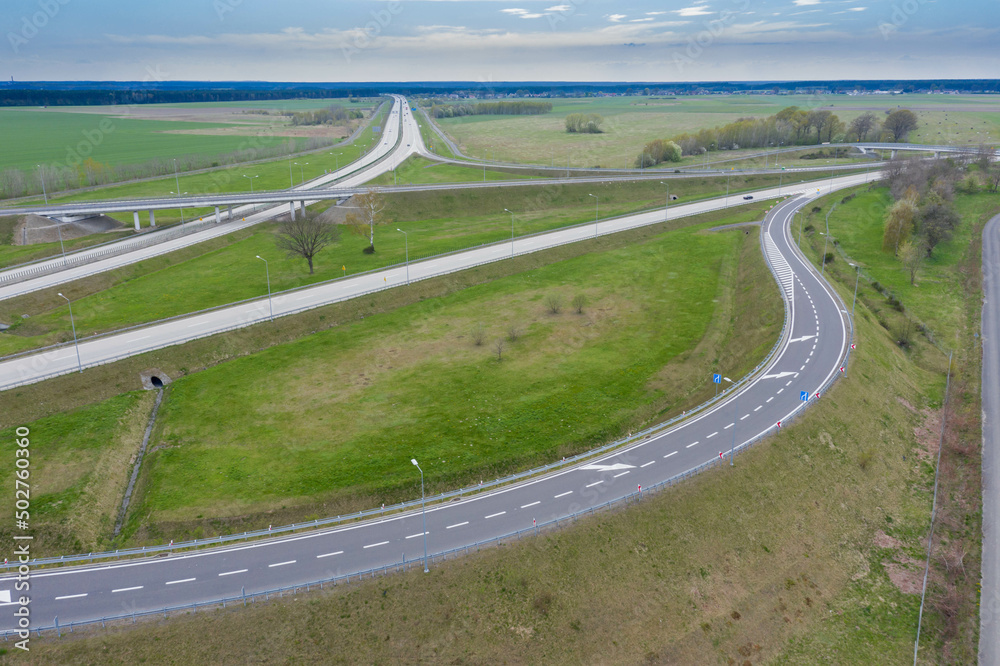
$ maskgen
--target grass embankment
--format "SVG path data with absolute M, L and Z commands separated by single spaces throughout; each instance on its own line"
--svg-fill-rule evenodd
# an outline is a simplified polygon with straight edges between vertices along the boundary
M 362 254 L 368 239 L 344 233 L 339 242 L 317 256 L 315 275 L 309 275 L 304 260 L 291 258 L 274 248 L 275 224 L 266 224 L 216 240 L 54 288 L 0 302 L 0 321 L 17 325 L 5 336 L 0 336 L 0 356 L 73 339 L 67 309 L 59 290 L 74 300 L 73 311 L 78 334 L 84 336 L 265 295 L 268 289 L 257 254 L 269 260 L 271 287 L 274 292 L 328 280 L 350 275 L 405 262 L 408 238 L 394 229 L 401 228 L 408 233 L 410 261 L 510 238 L 511 217 L 504 209 L 513 210 L 517 237 L 592 220 L 595 213 L 593 193 L 600 198 L 601 219 L 660 207 L 665 199 L 664 186 L 654 181 L 535 186 L 456 192 L 419 192 L 388 195 L 387 224 L 376 229 L 376 254 Z M 725 185 L 717 178 L 692 178 L 671 184 L 671 192 L 681 198 L 671 205 L 725 193 Z M 731 196 L 739 190 L 766 187 L 779 181 L 773 176 L 732 177 Z
M 412 477 L 399 473 L 397 443 L 423 441 L 415 452 L 435 461 L 427 469 L 428 492 L 451 488 L 576 451 L 643 423 L 665 418 L 711 396 L 710 369 L 721 367 L 737 375 L 753 366 L 773 343 L 782 312 L 753 236 L 736 231 L 705 235 L 688 230 L 662 233 L 683 223 L 675 221 L 656 229 L 636 230 L 440 278 L 161 351 L 5 393 L 5 421 L 14 426 L 54 411 L 66 411 L 136 388 L 139 370 L 154 367 L 176 379 L 164 404 L 150 454 L 131 515 L 184 520 L 179 525 L 151 524 L 131 541 L 158 541 L 168 528 L 175 534 L 243 529 L 242 525 L 293 522 L 307 515 L 332 514 L 412 495 Z M 228 488 L 252 489 L 196 509 L 175 493 L 177 483 L 188 483 L 191 473 L 206 474 Z M 579 292 L 589 296 L 583 313 L 547 314 L 541 297 L 554 292 L 569 298 Z M 276 468 L 260 446 L 275 439 L 278 428 L 293 430 L 298 443 Z M 247 388 L 266 385 L 280 387 L 273 407 L 262 407 L 255 398 L 230 412 Z M 203 415 L 220 409 L 223 430 L 233 430 L 213 447 Z M 491 350 L 495 338 L 509 333 L 508 322 L 522 329 L 498 364 Z M 716 213 L 683 224 L 752 219 L 759 214 L 742 210 L 736 217 Z M 471 328 L 481 321 L 487 326 L 486 344 L 479 348 L 470 341 Z M 286 341 L 295 341 L 231 363 L 222 362 Z M 702 259 L 687 277 L 691 245 Z M 211 483 L 193 485 L 212 495 Z M 42 456 L 45 440 L 32 443 Z M 244 426 L 254 423 L 258 431 L 249 435 Z M 315 475 L 324 466 L 333 476 Z M 254 379 L 262 371 L 272 379 Z
M 988 194 L 956 195 L 953 204 L 963 219 L 952 239 L 937 246 L 918 271 L 914 285 L 910 284 L 909 274 L 891 254 L 880 252 L 884 214 L 892 199 L 884 187 L 858 188 L 853 198 L 842 193 L 820 200 L 816 219 L 820 221 L 833 201 L 842 201 L 830 218 L 831 235 L 838 241 L 836 258 L 827 267 L 827 275 L 839 281 L 850 292 L 856 276 L 848 261 L 864 266 L 857 299 L 917 366 L 945 372 L 948 353 L 953 352 L 952 383 L 941 462 L 941 483 L 935 539 L 921 645 L 928 662 L 975 663 L 978 648 L 981 533 L 981 411 L 980 402 L 981 348 L 978 337 L 981 309 L 981 231 L 986 221 L 1000 210 L 1000 197 Z M 813 235 L 806 244 L 807 251 L 817 262 L 823 250 L 821 236 Z M 925 434 L 936 454 L 939 421 Z
M 734 468 L 716 469 L 622 511 L 582 520 L 575 526 L 443 564 L 361 584 L 264 603 L 108 630 L 32 641 L 33 658 L 39 663 L 173 661 L 180 663 L 210 658 L 220 663 L 263 661 L 498 663 L 599 663 L 842 664 L 903 663 L 911 656 L 919 599 L 899 591 L 886 573 L 921 557 L 919 539 L 926 529 L 933 472 L 913 433 L 925 420 L 902 401 L 922 409 L 941 405 L 944 377 L 913 366 L 869 314 L 859 318 L 858 349 L 847 376 L 795 424 L 742 456 Z
M 384 186 L 418 184 L 478 182 L 525 179 L 533 176 L 523 174 L 509 173 L 487 169 L 465 166 L 433 161 L 419 156 L 411 156 L 396 168 L 395 180 L 392 172 L 383 174 L 366 184 L 374 186 Z

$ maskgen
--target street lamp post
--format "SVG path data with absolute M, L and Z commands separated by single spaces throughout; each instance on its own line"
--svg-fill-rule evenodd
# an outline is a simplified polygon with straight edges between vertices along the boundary
M 419 469 L 421 477 L 421 492 L 422 506 L 423 528 L 424 554 L 424 572 L 428 573 L 427 539 L 426 514 L 424 488 L 424 478 L 423 473 L 416 459 L 411 459 L 411 463 Z
M 293 162 L 289 158 L 289 167 L 290 185 L 290 189 L 294 187 L 294 183 L 292 171 L 292 166 Z
M 728 208 L 728 202 L 730 186 L 730 182 L 731 174 L 727 174 L 727 190 L 726 194 L 725 207 Z
M 334 155 L 335 156 L 336 164 L 336 170 L 340 171 L 339 170 L 339 156 L 343 153 L 336 153 L 336 154 L 331 152 L 330 155 Z
M 829 225 L 828 221 L 830 215 L 834 210 L 839 202 L 835 202 L 831 207 L 826 216 L 825 222 L 826 224 L 826 231 L 824 243 L 824 250 L 823 255 L 821 258 L 821 276 L 825 274 L 826 253 L 829 236 Z
M 59 238 L 60 243 L 61 251 L 64 261 L 64 266 L 67 265 L 67 262 L 63 240 L 61 233 L 61 222 L 57 221 L 57 231 Z
M 669 191 L 669 183 L 665 183 L 664 181 L 660 181 L 660 184 L 665 184 L 667 189 L 665 204 L 665 215 L 664 220 L 666 221 L 668 218 L 669 202 L 670 198 Z
M 511 257 L 515 256 L 514 255 L 514 213 L 508 209 L 504 209 L 504 211 L 510 213 L 511 217 Z
M 854 319 L 856 301 L 859 281 L 860 277 L 860 265 L 851 264 L 851 266 L 856 268 L 856 283 L 854 293 L 854 297 L 852 303 L 851 318 Z
M 273 310 L 273 305 L 272 301 L 270 284 L 269 279 L 269 266 L 267 260 L 258 255 L 255 257 L 262 260 L 265 264 L 268 293 L 269 311 L 270 318 L 272 322 L 274 321 Z
M 258 175 L 249 176 L 244 174 L 242 177 L 246 178 L 250 181 L 250 185 L 251 195 L 254 191 L 253 184 L 253 179 L 254 179 L 260 176 Z M 252 211 L 256 211 L 256 205 L 252 203 Z
M 39 170 L 40 179 L 43 191 L 43 196 L 45 204 L 47 205 L 47 195 L 45 186 L 44 169 L 41 165 L 36 165 Z
M 304 172 L 303 167 L 304 165 L 308 165 L 310 163 L 299 163 L 295 162 L 294 164 L 300 166 L 300 184 L 305 182 L 304 179 Z
M 188 192 L 183 192 L 183 193 L 178 190 L 177 192 L 172 191 L 169 193 L 174 194 L 179 198 L 180 196 L 188 194 Z M 182 226 L 184 225 L 184 217 L 183 206 L 181 206 L 180 209 L 181 218 Z
M 595 205 L 595 239 L 598 235 L 598 231 L 599 209 L 599 197 L 592 194 L 588 194 L 588 196 L 594 197 L 596 202 Z
M 397 231 L 404 234 L 404 238 L 406 255 L 406 276 L 407 284 L 411 283 L 410 282 L 409 271 L 408 248 L 408 233 L 398 228 L 397 227 Z
M 58 295 L 66 300 L 69 308 L 69 312 L 71 320 L 71 324 L 78 363 L 78 371 L 82 374 L 82 363 L 80 355 L 79 346 L 75 328 L 75 323 L 72 312 L 71 301 L 60 292 Z

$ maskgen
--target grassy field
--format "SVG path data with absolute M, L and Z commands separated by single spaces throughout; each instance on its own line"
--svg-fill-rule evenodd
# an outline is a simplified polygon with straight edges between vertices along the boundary
M 770 347 L 781 321 L 781 308 L 753 236 L 644 229 L 515 260 L 534 271 L 503 276 L 501 264 L 344 304 L 137 358 L 80 375 L 19 389 L 7 395 L 6 424 L 31 423 L 50 411 L 78 413 L 85 420 L 94 408 L 100 412 L 135 385 L 134 369 L 155 367 L 176 379 L 162 409 L 151 451 L 136 498 L 130 533 L 132 542 L 158 542 L 163 535 L 235 529 L 247 524 L 292 521 L 310 513 L 336 513 L 412 494 L 411 479 L 400 474 L 389 441 L 409 441 L 428 429 L 442 428 L 443 435 L 424 454 L 449 462 L 427 470 L 429 490 L 461 486 L 482 474 L 498 474 L 580 449 L 642 422 L 665 418 L 710 396 L 709 368 L 722 367 L 737 375 L 751 368 Z M 253 374 L 277 369 L 284 397 L 252 419 L 261 431 L 249 439 L 236 421 L 246 415 L 242 408 L 225 418 L 233 433 L 212 446 L 204 439 L 202 410 L 229 409 L 218 383 L 244 385 Z M 255 498 L 237 493 L 207 513 L 189 506 L 173 491 L 174 484 L 191 473 L 221 476 L 222 485 L 272 489 Z M 289 410 L 300 412 L 295 437 L 303 438 L 286 465 L 262 471 L 259 446 L 291 417 Z M 311 474 L 296 481 L 287 477 L 330 457 L 365 461 L 352 473 L 327 479 Z M 540 299 L 549 293 L 563 293 L 567 301 L 578 291 L 589 296 L 583 313 L 547 314 Z M 508 334 L 510 323 L 522 329 L 499 364 L 491 354 L 493 338 Z M 476 418 L 451 415 L 428 396 L 452 393 L 461 385 L 463 400 L 450 403 Z M 574 409 L 573 427 L 547 417 L 562 411 L 569 399 L 587 399 L 580 410 Z M 286 391 L 307 390 L 320 371 L 333 379 L 302 402 Z M 702 260 L 689 277 L 669 266 L 691 261 L 690 245 Z M 489 332 L 485 346 L 470 342 L 470 329 L 482 320 Z M 335 440 L 322 427 L 334 418 L 350 426 Z M 51 527 L 65 540 L 91 543 L 61 523 Z M 664 282 L 686 288 L 665 298 L 657 288 Z M 714 214 L 695 221 L 752 219 L 745 211 L 735 218 Z M 244 452 L 218 467 L 228 447 L 235 445 Z M 151 511 L 155 516 L 139 530 L 133 521 Z M 405 391 L 384 390 L 398 380 L 411 387 Z M 388 421 L 374 415 L 389 409 L 398 416 Z M 603 276 L 596 285 L 580 284 L 595 274 Z M 692 294 L 702 295 L 698 303 L 679 303 Z M 628 355 L 629 373 L 620 373 L 623 355 Z M 39 436 L 32 445 L 43 449 L 47 440 Z M 78 380 L 87 380 L 88 392 L 79 391 Z M 209 394 L 211 405 L 193 406 Z M 103 408 L 88 403 L 110 398 Z M 490 315 L 503 307 L 504 319 Z
M 1000 102 L 993 96 L 904 95 L 888 97 L 866 97 L 788 95 L 784 96 L 719 96 L 664 99 L 638 97 L 553 100 L 553 113 L 537 116 L 469 116 L 437 121 L 467 155 L 481 157 L 488 149 L 498 160 L 561 165 L 615 167 L 631 165 L 645 143 L 655 138 L 668 138 L 681 133 L 724 124 L 746 116 L 765 117 L 793 104 L 805 109 L 830 108 L 846 123 L 867 110 L 880 112 L 901 106 L 910 108 L 917 114 L 921 126 L 909 140 L 921 143 L 977 143 L 984 140 L 1000 141 Z M 595 135 L 570 134 L 565 131 L 565 115 L 578 112 L 599 114 L 605 117 L 604 133 Z M 682 165 L 698 164 L 701 158 L 686 158 Z
M 121 164 L 144 162 L 156 158 L 170 158 L 191 155 L 214 155 L 234 151 L 245 146 L 253 131 L 249 127 L 245 136 L 222 136 L 170 133 L 178 130 L 215 129 L 229 127 L 225 124 L 141 120 L 84 113 L 40 113 L 35 109 L 15 108 L 1 108 L 0 113 L 0 141 L 4 146 L 0 162 L 0 168 L 32 169 L 39 163 L 64 165 L 75 160 L 73 156 L 82 154 L 102 163 Z
M 533 176 L 503 172 L 489 169 L 462 166 L 433 161 L 419 156 L 410 156 L 396 168 L 394 177 L 392 172 L 384 174 L 366 183 L 373 186 L 390 186 L 394 185 L 469 182 L 484 182 L 484 173 L 486 181 L 526 179 Z
M 252 230 L 65 285 L 0 302 L 0 321 L 17 325 L 0 339 L 0 356 L 71 339 L 68 311 L 57 290 L 74 299 L 74 315 L 78 333 L 84 336 L 267 294 L 257 254 L 269 259 L 271 286 L 274 292 L 343 276 L 343 266 L 349 275 L 404 262 L 406 254 L 406 238 L 394 228 L 403 228 L 409 235 L 409 255 L 412 260 L 509 238 L 511 219 L 505 208 L 515 211 L 515 234 L 519 236 L 592 220 L 594 212 L 592 193 L 600 197 L 602 218 L 654 208 L 660 205 L 664 186 L 654 181 L 548 186 L 528 186 L 514 190 L 475 190 L 462 193 L 422 192 L 391 195 L 387 216 L 392 222 L 377 229 L 375 255 L 361 253 L 368 241 L 345 232 L 338 243 L 317 256 L 314 275 L 309 275 L 304 260 L 291 258 L 274 248 L 275 225 L 258 225 Z M 679 203 L 719 193 L 719 179 L 689 179 L 673 185 L 672 191 L 680 196 Z M 776 183 L 775 176 L 732 177 L 731 191 Z
M 925 420 L 902 402 L 930 409 L 940 404 L 944 378 L 913 366 L 870 316 L 862 318 L 853 370 L 794 426 L 742 456 L 736 467 L 715 470 L 620 512 L 585 519 L 575 526 L 446 563 L 345 587 L 256 604 L 116 628 L 31 640 L 35 663 L 127 663 L 200 660 L 208 653 L 219 663 L 283 661 L 341 663 L 599 663 L 838 664 L 905 663 L 910 658 L 920 597 L 899 591 L 890 578 L 903 568 L 913 580 L 929 513 L 932 470 L 914 433 Z M 924 664 L 937 662 L 935 653 L 925 652 Z

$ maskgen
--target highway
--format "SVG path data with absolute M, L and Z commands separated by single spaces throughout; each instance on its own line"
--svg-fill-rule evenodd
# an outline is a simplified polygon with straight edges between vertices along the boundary
M 846 308 L 794 247 L 788 227 L 796 210 L 818 195 L 813 193 L 776 204 L 761 227 L 761 243 L 785 301 L 789 324 L 771 363 L 729 399 L 668 430 L 596 460 L 482 494 L 427 508 L 425 532 L 419 510 L 305 534 L 171 556 L 81 567 L 38 571 L 31 573 L 32 619 L 34 626 L 49 625 L 56 615 L 63 624 L 214 599 L 302 583 L 417 558 L 422 553 L 424 536 L 432 553 L 473 544 L 548 520 L 566 516 L 651 485 L 743 447 L 760 436 L 776 432 L 778 422 L 786 421 L 807 404 L 801 397 L 817 400 L 817 391 L 839 372 L 850 342 Z M 13 590 L 14 576 L 0 577 L 0 597 Z M 12 613 L 0 616 L 0 631 L 15 627 Z
M 88 367 L 264 321 L 273 316 L 281 316 L 353 298 L 366 293 L 469 268 L 474 266 L 630 228 L 657 223 L 665 219 L 664 211 L 655 211 L 526 237 L 394 267 L 389 269 L 338 280 L 202 313 L 83 340 L 77 347 L 71 343 L 39 352 L 19 355 L 0 362 L 0 390 L 5 390 Z M 784 188 L 781 194 L 825 192 L 866 182 L 867 176 L 860 174 L 823 182 L 820 186 L 799 184 L 792 188 Z M 719 209 L 726 205 L 725 198 L 669 207 L 669 218 L 673 219 Z M 778 198 L 778 187 L 755 191 L 753 201 Z M 749 203 L 741 197 L 729 197 L 729 207 Z
M 983 348 L 982 367 L 982 428 L 983 444 L 982 455 L 983 513 L 982 524 L 983 534 L 981 575 L 979 664 L 992 665 L 1000 664 L 1000 214 L 990 220 L 984 228 L 982 258 L 984 300 L 982 312 L 981 332 Z

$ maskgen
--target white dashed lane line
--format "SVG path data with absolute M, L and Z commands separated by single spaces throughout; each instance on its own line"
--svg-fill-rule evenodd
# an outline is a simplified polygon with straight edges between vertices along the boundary
M 316 555 L 317 559 L 333 556 L 338 555 L 343 553 L 343 551 L 335 551 L 337 552 L 325 553 L 327 554 Z
M 762 407 L 762 405 L 759 405 L 753 410 L 754 412 L 759 411 Z
M 418 538 L 425 535 L 425 534 L 429 534 L 429 532 L 420 532 L 422 533 L 418 533 L 410 535 L 405 537 L 405 539 L 409 539 Z
M 668 458 L 672 456 L 677 454 L 677 451 L 673 451 L 675 452 L 672 452 L 663 456 L 664 458 Z M 688 445 L 690 446 L 686 448 L 691 448 L 689 447 L 694 445 L 692 443 L 692 445 Z M 697 444 L 697 442 L 694 443 Z
M 734 426 L 734 423 L 731 423 L 724 427 L 724 430 L 728 429 Z
M 173 581 L 169 581 L 164 584 L 168 585 L 171 585 L 189 582 L 192 582 L 196 580 L 196 578 L 188 578 L 186 579 L 182 579 Z
M 650 461 L 640 466 L 640 468 L 644 468 L 650 465 L 654 464 L 655 461 Z
M 584 487 L 589 488 L 598 485 L 604 482 L 601 480 L 587 485 Z
M 774 398 L 773 395 L 772 397 L 767 399 L 766 401 L 767 403 L 771 402 Z
M 463 526 L 469 524 L 469 521 L 466 521 L 452 525 L 446 527 L 446 529 L 451 529 Z
M 367 549 L 380 546 L 385 545 L 389 543 L 388 541 L 382 541 L 384 542 L 380 542 L 363 546 L 363 549 Z
M 779 394 L 784 391 L 784 388 L 780 389 L 778 389 L 780 390 L 776 393 Z
M 711 438 L 718 434 L 718 431 L 717 431 L 707 436 L 707 440 L 709 438 Z
M 523 509 L 531 507 L 540 504 L 540 501 L 536 501 L 525 505 L 523 505 L 519 508 Z
M 573 493 L 573 491 L 568 491 L 554 496 L 556 499 L 569 495 Z
M 619 477 L 630 473 L 629 471 L 626 471 L 622 472 L 613 476 L 613 478 L 617 478 Z
M 125 588 L 113 589 L 111 593 L 116 593 L 132 591 L 143 589 L 144 586 L 136 586 Z
M 220 573 L 217 575 L 221 577 L 243 573 L 247 573 L 248 569 L 240 569 L 242 570 L 238 570 Z
M 85 597 L 89 595 L 86 593 L 80 593 L 82 594 L 67 595 L 63 596 L 55 597 L 55 600 L 63 600 L 76 598 Z
M 740 420 L 744 420 L 749 417 L 749 414 L 746 414 L 740 418 Z
M 789 380 L 785 385 L 786 387 L 790 385 L 794 380 Z M 801 367 L 800 370 L 801 372 Z
M 696 445 L 699 444 L 699 440 L 694 442 L 686 446 L 685 448 L 691 448 Z M 663 457 L 670 457 L 668 456 L 673 455 L 678 452 L 674 452 Z
M 267 566 L 271 568 L 283 566 L 296 563 L 296 560 L 289 560 L 291 561 L 287 561 L 271 564 Z
M 501 516 L 506 514 L 506 511 L 502 511 L 497 513 L 496 513 L 485 516 L 485 519 L 490 519 L 496 517 Z

